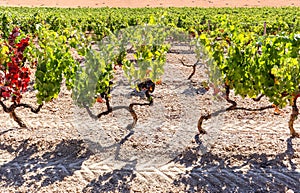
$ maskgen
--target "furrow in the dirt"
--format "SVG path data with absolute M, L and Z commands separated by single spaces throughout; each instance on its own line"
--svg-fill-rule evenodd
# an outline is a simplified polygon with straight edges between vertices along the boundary
M 135 171 L 134 174 L 136 174 L 136 178 L 137 178 L 142 181 L 146 183 L 148 183 L 148 179 L 147 176 L 146 176 L 143 174 L 139 172 Z
M 213 192 L 218 192 L 220 189 L 220 187 L 216 187 L 215 183 L 215 179 L 211 177 L 209 173 L 203 172 L 201 173 L 190 173 L 189 176 L 190 185 L 194 186 L 195 187 L 201 187 L 201 189 L 205 189 L 210 191 Z
M 108 160 L 100 160 L 96 159 L 92 161 L 95 161 L 93 162 L 90 160 L 86 161 L 85 164 L 90 170 L 108 171 L 114 170 L 113 169 L 114 167 L 111 160 L 110 161 Z
M 90 178 L 94 177 L 94 173 L 86 166 L 83 164 L 82 166 L 83 172 L 84 172 L 90 176 Z
M 300 174 L 296 172 L 291 172 L 287 171 L 285 172 L 283 171 L 271 170 L 269 171 L 272 175 L 273 179 L 276 184 L 279 184 L 284 185 L 292 189 L 296 189 L 300 187 Z M 291 176 L 292 176 L 299 179 L 297 180 L 293 179 Z
M 208 174 L 212 176 L 210 183 L 213 183 L 211 184 L 216 185 L 214 184 L 219 182 L 218 181 L 222 182 L 219 188 L 219 190 L 220 190 L 225 187 L 226 187 L 226 189 L 232 190 L 232 191 L 237 189 L 239 187 L 232 178 L 228 178 L 228 175 L 224 174 L 222 169 L 218 171 L 217 170 L 213 172 L 212 171 Z
M 146 180 L 148 184 L 153 184 L 157 183 L 157 181 L 155 177 L 154 178 L 154 173 L 152 172 L 138 172 L 140 176 L 144 177 L 142 178 Z
M 247 185 L 247 181 L 243 178 L 241 173 L 239 172 L 235 172 L 231 170 L 223 169 L 221 171 L 221 175 L 225 177 L 229 180 L 230 180 L 230 181 L 229 185 L 234 184 L 235 187 L 241 187 L 245 186 L 246 183 Z
M 163 168 L 158 168 L 159 170 L 165 173 L 169 173 L 169 176 L 173 175 L 175 176 L 179 174 L 183 174 L 187 172 L 186 171 L 189 169 L 181 167 L 181 165 L 178 165 L 178 168 L 177 166 L 173 166 L 169 168 L 165 168 L 161 169 Z
M 265 173 L 262 173 L 258 171 L 253 170 L 251 171 L 247 171 L 247 177 L 249 178 L 249 182 L 250 184 L 248 185 L 251 185 L 251 189 L 254 190 L 258 190 L 265 186 L 267 184 L 271 184 L 269 183 L 273 180 L 268 176 L 267 177 Z
M 261 173 L 263 172 L 259 170 L 255 171 L 248 171 L 245 177 L 242 173 L 232 172 L 234 171 L 224 169 L 207 172 L 202 171 L 197 168 L 197 171 L 193 170 L 189 175 L 189 179 L 192 181 L 190 185 L 199 186 L 206 186 L 210 192 L 220 191 L 222 190 L 231 192 L 235 191 L 242 192 L 254 192 L 260 190 L 264 191 L 271 190 L 277 191 L 279 190 L 284 191 L 285 188 L 293 189 L 297 190 L 299 184 L 299 180 L 298 182 L 288 176 L 293 175 L 300 175 L 291 172 L 290 174 L 285 173 L 281 173 L 273 170 L 266 173 Z M 266 177 L 267 173 L 272 173 L 272 176 L 267 176 Z
M 67 176 L 71 174 L 71 173 L 64 165 L 60 163 L 60 164 L 57 165 L 55 169 L 56 170 L 61 171 L 59 172 L 64 174 L 63 175 Z
M 247 176 L 252 179 L 251 180 L 253 185 L 252 189 L 255 190 L 262 189 L 266 189 L 270 191 L 277 191 L 282 192 L 286 190 L 287 189 L 292 189 L 296 190 L 299 189 L 299 185 L 300 183 L 299 179 L 299 174 L 296 172 L 292 172 L 288 171 L 286 172 L 282 171 L 278 171 L 271 169 L 262 170 L 257 170 L 247 171 Z M 298 175 L 298 179 L 291 178 L 293 177 L 290 176 L 295 176 L 297 178 Z
M 299 170 L 295 170 L 297 171 L 288 171 L 289 177 L 290 178 L 294 180 L 292 181 L 298 182 L 296 183 L 300 185 L 300 174 Z
M 88 180 L 83 176 L 85 175 L 83 175 L 81 170 L 76 170 L 75 172 L 74 170 L 74 175 L 73 176 L 82 183 L 87 184 L 88 184 Z
M 222 177 L 220 180 L 219 176 L 222 175 L 222 174 L 216 171 L 217 172 L 210 172 L 209 175 L 209 180 L 213 185 L 215 187 L 219 189 L 220 190 L 222 190 L 225 186 L 226 188 L 226 186 L 223 180 L 222 181 Z
M 177 178 L 180 173 L 169 171 L 163 171 L 163 173 L 171 179 L 172 179 L 172 183 L 176 178 L 177 180 Z
M 68 167 L 74 169 L 80 169 L 83 161 L 81 160 L 77 161 L 76 161 L 69 164 Z
M 170 183 L 171 183 L 175 180 L 173 179 L 172 178 L 172 177 L 165 173 L 164 173 L 161 171 L 155 168 L 154 172 L 155 172 L 159 175 L 164 179 Z

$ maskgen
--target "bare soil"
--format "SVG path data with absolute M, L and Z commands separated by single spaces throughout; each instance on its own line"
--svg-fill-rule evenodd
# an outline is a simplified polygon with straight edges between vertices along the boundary
M 192 69 L 184 66 L 177 59 L 184 57 L 187 64 L 192 64 L 196 61 L 189 55 L 180 51 L 181 47 L 178 53 L 169 53 L 162 85 L 157 85 L 154 94 L 154 106 L 135 107 L 139 119 L 135 128 L 128 128 L 132 120 L 126 109 L 117 110 L 99 120 L 91 120 L 85 111 L 78 110 L 71 100 L 71 92 L 63 88 L 59 98 L 45 105 L 39 114 L 34 114 L 22 108 L 17 114 L 27 123 L 28 129 L 21 128 L 5 113 L 0 110 L 0 192 L 289 192 L 300 192 L 300 138 L 290 138 L 288 123 L 291 107 L 285 107 L 280 115 L 275 115 L 272 109 L 254 112 L 244 111 L 233 111 L 227 112 L 204 122 L 203 127 L 208 131 L 207 135 L 198 135 L 197 122 L 199 116 L 229 106 L 228 103 L 215 101 L 210 92 L 201 91 L 200 81 L 205 79 L 205 66 L 199 65 L 193 80 L 186 80 Z M 169 4 L 164 1 L 148 1 L 124 3 L 124 1 L 75 1 L 21 1 L 8 1 L 0 1 L 0 5 L 33 6 L 56 6 L 60 7 L 95 6 L 141 7 L 148 6 L 183 6 L 180 1 L 173 1 Z M 185 1 L 184 6 L 254 6 L 299 6 L 299 1 L 276 1 L 276 5 L 271 1 Z M 131 89 L 126 90 L 120 83 L 113 93 L 112 102 L 114 107 L 127 105 L 133 101 L 142 103 L 146 99 L 130 95 Z M 241 107 L 256 108 L 269 105 L 268 99 L 264 98 L 259 102 L 234 96 L 231 92 L 231 96 Z M 25 102 L 35 104 L 34 91 L 27 93 Z M 94 110 L 95 113 L 105 109 L 104 104 L 97 104 Z M 300 124 L 298 119 L 295 124 L 296 131 L 300 132 Z M 118 75 L 116 82 L 122 83 L 122 75 Z M 123 92 L 118 92 L 121 88 Z

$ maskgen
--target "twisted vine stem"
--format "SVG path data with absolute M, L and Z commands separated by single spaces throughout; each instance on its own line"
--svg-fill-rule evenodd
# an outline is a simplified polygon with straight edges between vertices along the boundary
M 184 66 L 188 67 L 192 67 L 193 69 L 192 73 L 189 75 L 188 80 L 190 80 L 194 75 L 196 71 L 196 68 L 199 62 L 199 60 L 195 61 L 197 62 L 192 65 L 188 65 L 184 63 L 183 59 L 178 59 L 182 64 Z
M 231 104 L 232 105 L 223 110 L 220 110 L 213 113 L 207 115 L 203 115 L 199 118 L 197 126 L 200 135 L 201 134 L 205 134 L 208 132 L 202 128 L 202 124 L 204 120 L 208 120 L 209 119 L 213 116 L 216 116 L 222 113 L 229 111 L 236 110 L 252 111 L 262 111 L 267 109 L 276 108 L 276 106 L 272 105 L 270 105 L 256 109 L 250 108 L 241 107 L 237 107 L 237 103 L 229 98 L 230 90 L 229 86 L 227 85 L 225 85 L 225 89 L 226 89 L 224 98 L 225 98 L 227 102 Z M 255 101 L 259 101 L 262 97 L 264 95 L 261 95 L 255 99 Z M 291 132 L 292 134 L 294 130 L 290 128 Z M 291 127 L 293 127 L 293 121 L 291 123 Z M 293 120 L 294 120 L 294 114 L 293 116 Z M 292 115 L 291 116 L 292 118 Z
M 290 119 L 288 123 L 290 131 L 290 133 L 292 136 L 293 137 L 300 137 L 299 133 L 296 132 L 294 128 L 294 122 L 297 118 L 299 113 L 299 110 L 296 103 L 298 98 L 300 95 L 299 93 L 298 95 L 297 95 L 293 98 L 292 111 L 291 116 L 290 114 Z
M 8 107 L 4 102 L 0 100 L 0 104 L 5 112 L 10 114 L 10 115 L 14 120 L 14 121 L 18 123 L 18 124 L 21 128 L 25 128 L 27 127 L 25 123 L 22 120 L 16 113 L 15 111 L 16 109 L 21 107 L 30 109 L 31 111 L 32 112 L 37 114 L 41 109 L 43 105 L 44 104 L 40 104 L 37 108 L 35 108 L 28 104 L 23 103 L 19 103 L 19 104 L 15 102 Z

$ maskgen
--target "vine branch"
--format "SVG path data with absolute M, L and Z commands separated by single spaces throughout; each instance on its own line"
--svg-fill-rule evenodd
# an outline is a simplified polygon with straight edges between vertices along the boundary
M 298 95 L 293 98 L 292 110 L 292 114 L 291 112 L 289 123 L 288 123 L 291 135 L 293 136 L 291 137 L 300 137 L 300 135 L 295 131 L 294 126 L 294 122 L 297 118 L 299 113 L 299 110 L 296 103 L 297 101 L 297 99 L 300 95 Z
M 197 126 L 200 134 L 206 134 L 207 132 L 202 128 L 202 124 L 204 120 L 208 120 L 209 119 L 213 116 L 216 116 L 227 111 L 237 110 L 252 111 L 261 111 L 272 108 L 276 108 L 275 107 L 274 105 L 269 105 L 265 107 L 262 107 L 257 109 L 241 107 L 237 107 L 237 103 L 229 98 L 230 90 L 230 89 L 229 85 L 225 85 L 225 94 L 224 98 L 225 98 L 227 102 L 231 104 L 228 108 L 220 110 L 217 111 L 211 114 L 205 115 L 203 115 L 199 118 Z M 253 99 L 258 101 L 265 95 L 261 95 L 255 99 Z
M 229 85 L 225 85 L 225 92 L 226 90 L 225 97 L 226 101 L 231 104 L 230 108 L 229 106 L 228 109 L 232 110 L 236 108 L 237 104 L 235 101 L 231 100 L 229 96 L 230 92 L 230 88 Z
M 261 94 L 255 98 L 253 98 L 253 101 L 257 102 L 261 100 L 261 99 L 264 95 L 265 94 Z
M 105 95 L 104 99 L 105 97 L 105 99 L 107 110 L 97 115 L 97 118 L 100 118 L 102 116 L 107 115 L 112 112 L 112 107 L 110 106 L 109 99 L 107 95 Z
M 207 132 L 202 128 L 202 124 L 204 120 L 208 120 L 209 119 L 213 116 L 217 116 L 222 113 L 229 111 L 237 110 L 252 111 L 250 112 L 258 111 L 262 111 L 267 109 L 274 108 L 274 105 L 267 105 L 269 106 L 262 107 L 257 109 L 241 107 L 236 107 L 236 105 L 233 109 L 232 106 L 229 107 L 225 109 L 216 111 L 216 112 L 206 115 L 203 115 L 199 118 L 198 123 L 198 130 L 200 134 L 206 134 Z
M 27 127 L 25 123 L 22 120 L 16 113 L 15 110 L 20 107 L 27 108 L 31 110 L 31 112 L 35 113 L 37 114 L 41 109 L 43 105 L 44 104 L 40 104 L 37 108 L 35 108 L 28 104 L 23 103 L 19 103 L 19 104 L 15 102 L 8 107 L 4 102 L 0 100 L 0 104 L 2 107 L 4 111 L 4 112 L 9 113 L 12 118 L 16 121 L 21 128 L 25 128 Z
M 188 80 L 190 80 L 194 75 L 196 71 L 196 66 L 198 65 L 199 61 L 199 59 L 197 60 L 195 64 L 191 65 L 185 64 L 183 60 L 184 59 L 179 59 L 181 58 L 177 59 L 183 64 L 181 65 L 188 67 L 192 67 L 193 69 L 192 73 L 189 75 Z

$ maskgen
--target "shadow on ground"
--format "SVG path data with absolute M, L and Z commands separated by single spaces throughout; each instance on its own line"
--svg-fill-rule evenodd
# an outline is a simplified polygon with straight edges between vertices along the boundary
M 120 161 L 124 163 L 126 163 L 126 165 L 119 169 L 114 169 L 113 171 L 104 173 L 97 178 L 88 183 L 84 189 L 83 188 L 82 192 L 91 192 L 95 193 L 102 192 L 116 192 L 129 193 L 131 188 L 131 183 L 136 176 L 135 172 L 136 170 L 137 160 L 128 160 L 120 158 L 120 151 L 123 143 L 125 143 L 130 136 L 134 134 L 134 130 L 131 130 L 128 134 L 117 143 L 107 147 L 103 147 L 99 144 L 90 141 L 89 143 L 90 145 L 99 146 L 95 149 L 101 150 L 101 152 L 103 152 L 110 151 L 114 153 L 114 158 L 116 161 Z
M 120 169 L 116 169 L 110 172 L 104 173 L 105 174 L 99 176 L 98 179 L 94 179 L 81 191 L 86 192 L 116 192 L 129 193 L 131 189 L 131 183 L 136 176 L 134 173 L 137 162 L 138 161 L 134 161 L 131 163 L 129 163 Z
M 284 192 L 290 189 L 295 192 L 299 191 L 300 183 L 300 173 L 296 171 L 296 165 L 293 161 L 295 150 L 292 144 L 292 138 L 288 138 L 286 141 L 287 145 L 286 151 L 275 156 L 264 154 L 255 153 L 248 155 L 243 155 L 243 152 L 228 156 L 217 155 L 207 152 L 199 158 L 198 153 L 201 146 L 201 141 L 198 140 L 199 147 L 189 150 L 174 161 L 192 169 L 190 169 L 173 182 L 175 186 L 183 186 L 186 192 L 241 192 L 245 193 L 250 192 Z
M 44 142 L 39 141 L 32 143 L 30 139 L 26 139 L 21 141 L 16 142 L 12 145 L 7 145 L 5 141 L 0 143 L 0 150 L 4 150 L 11 154 L 15 155 L 15 158 L 8 162 L 1 165 L 0 168 L 0 185 L 6 187 L 19 187 L 23 186 L 32 187 L 45 187 L 58 181 L 62 181 L 67 177 L 73 175 L 76 170 L 80 170 L 83 162 L 89 158 L 91 154 L 89 150 L 84 147 L 83 141 L 75 139 L 67 140 L 63 140 L 56 144 L 52 142 Z

